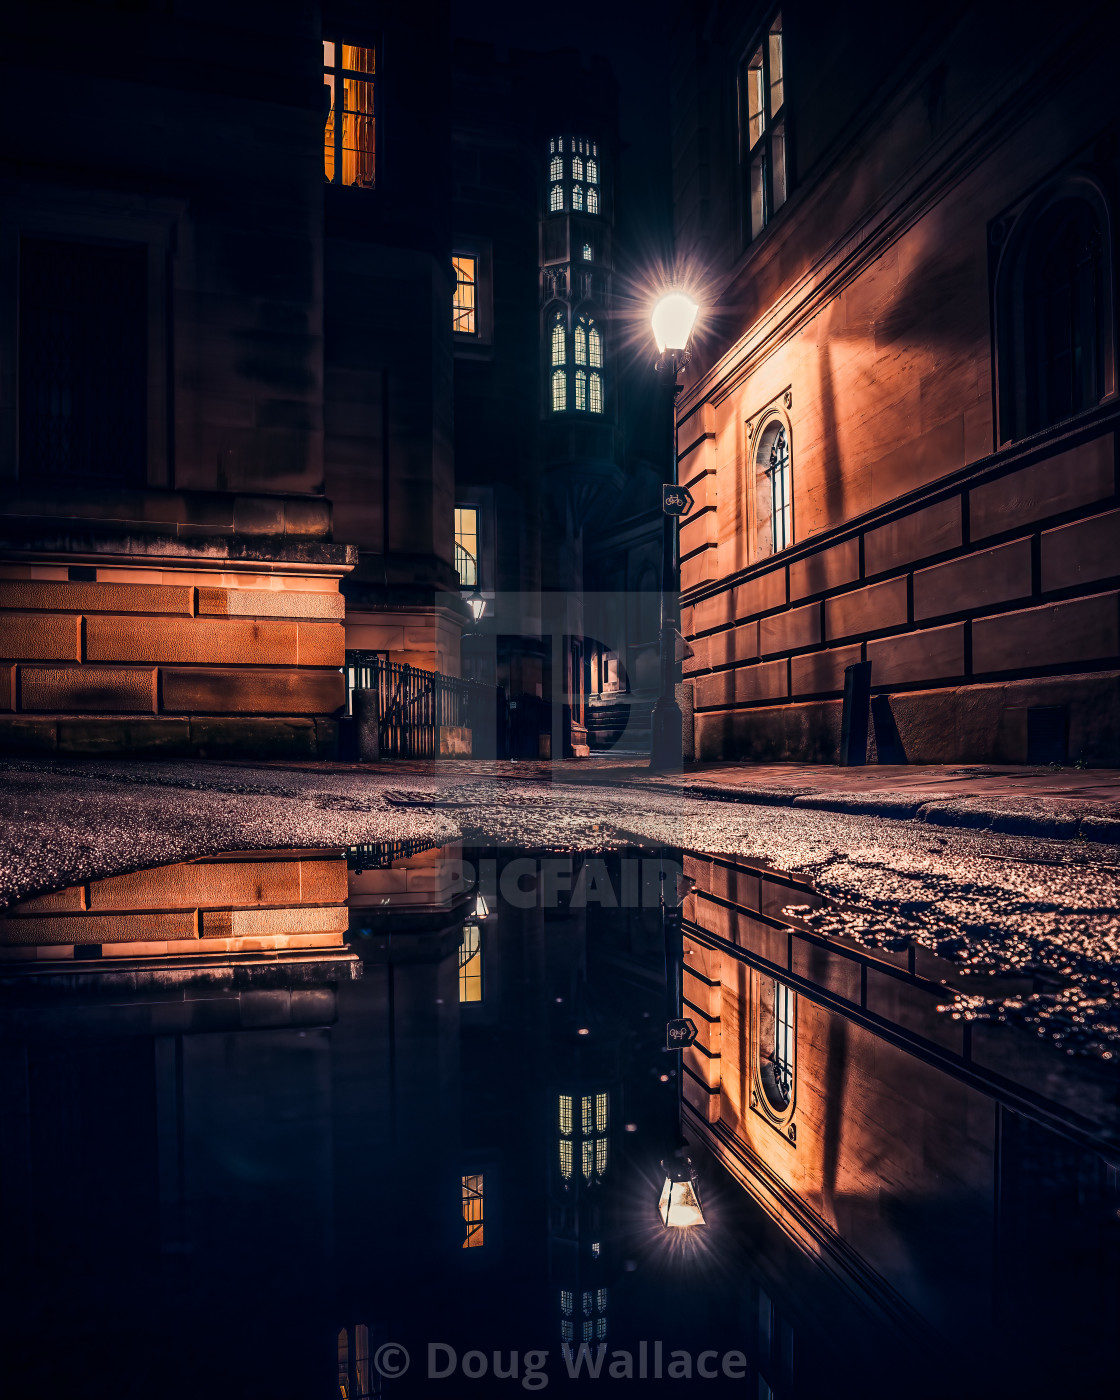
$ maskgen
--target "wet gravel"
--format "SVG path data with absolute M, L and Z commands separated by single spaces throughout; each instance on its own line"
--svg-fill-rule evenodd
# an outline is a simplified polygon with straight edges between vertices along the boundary
M 557 783 L 510 769 L 489 778 L 459 768 L 428 775 L 394 769 L 327 772 L 199 763 L 27 762 L 0 764 L 0 903 L 76 881 L 228 850 L 351 845 L 413 838 L 438 844 L 459 838 L 496 847 L 583 850 L 632 842 L 672 845 L 710 854 L 740 855 L 813 880 L 833 906 L 804 915 L 821 934 L 854 936 L 870 946 L 901 947 L 912 941 L 956 963 L 969 977 L 1031 973 L 1041 989 L 1013 999 L 974 991 L 946 1002 L 946 1015 L 1016 1020 L 1074 1053 L 1120 1057 L 1120 847 L 1077 839 L 1056 840 L 799 806 L 762 806 L 639 787 Z

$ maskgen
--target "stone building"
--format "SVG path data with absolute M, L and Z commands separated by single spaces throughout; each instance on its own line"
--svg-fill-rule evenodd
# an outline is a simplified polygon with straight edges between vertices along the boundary
M 871 662 L 873 754 L 880 761 L 1116 761 L 1120 732 L 1114 255 L 1118 157 L 1113 72 L 1120 47 L 1115 7 L 1078 4 L 1054 25 L 1002 4 L 881 11 L 853 23 L 844 9 L 809 0 L 781 5 L 684 6 L 673 40 L 675 215 L 678 264 L 705 304 L 678 421 L 681 473 L 699 504 L 681 528 L 683 630 L 691 638 L 697 756 L 834 760 L 838 747 L 845 668 Z
M 424 16 L 370 4 L 268 9 L 247 2 L 185 7 L 48 1 L 6 7 L 0 51 L 6 143 L 0 162 L 0 594 L 0 736 L 4 745 L 67 753 L 333 754 L 344 697 L 344 648 L 382 647 L 395 658 L 455 670 L 462 614 L 452 567 L 452 417 L 446 77 L 449 57 L 447 10 L 428 6 Z

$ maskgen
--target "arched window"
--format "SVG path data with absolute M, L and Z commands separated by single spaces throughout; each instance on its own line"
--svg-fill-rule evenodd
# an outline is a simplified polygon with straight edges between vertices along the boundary
M 578 181 L 582 181 L 584 177 L 584 164 L 583 160 L 578 154 L 572 157 L 572 178 Z
M 589 329 L 589 364 L 593 367 L 601 368 L 603 363 L 602 354 L 602 344 L 601 335 L 597 327 L 592 324 Z
M 558 155 L 553 155 L 550 162 L 550 172 L 549 177 L 552 182 L 558 182 L 562 180 L 563 176 L 563 159 Z
M 1111 260 L 1108 206 L 1096 186 L 1081 178 L 1059 187 L 1023 215 L 1008 237 L 996 275 L 996 337 L 1000 443 L 1042 430 L 1096 405 L 1115 388 Z
M 784 421 L 774 418 L 767 423 L 759 434 L 755 455 L 755 469 L 759 554 L 764 555 L 785 549 L 793 543 L 793 499 L 791 458 L 788 432 Z
M 577 411 L 587 411 L 587 373 L 583 370 L 577 370 L 575 377 L 575 407 Z
M 599 193 L 597 188 L 593 186 L 587 190 L 587 202 L 586 207 L 589 214 L 599 214 Z
M 584 206 L 584 195 L 583 186 L 579 184 L 574 184 L 572 188 L 572 206 L 573 210 L 582 210 Z
M 564 365 L 566 361 L 565 329 L 562 319 L 558 314 L 553 321 L 550 337 L 551 349 L 551 362 L 552 366 Z
M 553 371 L 551 383 L 552 387 L 551 393 L 552 407 L 553 412 L 565 411 L 567 406 L 567 379 L 566 372 L 562 369 Z
M 597 372 L 591 372 L 589 386 L 589 408 L 592 413 L 603 413 L 603 397 L 602 376 Z
M 593 252 L 590 243 L 584 242 L 582 249 L 582 256 L 585 261 L 593 261 Z
M 554 184 L 551 189 L 550 194 L 550 212 L 561 212 L 563 209 L 563 188 L 561 184 Z
M 1102 273 L 1104 262 L 1102 231 L 1094 209 L 1084 200 L 1063 200 L 1040 219 L 1032 235 L 1026 269 L 1025 308 L 1028 432 L 1049 426 L 1098 403 L 1103 395 L 1102 325 L 1104 308 Z
M 790 986 L 760 974 L 758 1006 L 758 1066 L 761 1085 L 767 1102 L 774 1113 L 784 1113 L 790 1106 L 793 1094 L 795 1070 L 795 998 Z
M 588 361 L 588 337 L 585 324 L 580 320 L 575 329 L 575 361 L 577 365 L 586 365 Z
M 594 158 L 590 158 L 587 162 L 586 169 L 586 179 L 588 184 L 593 185 L 597 184 L 599 179 L 598 162 Z

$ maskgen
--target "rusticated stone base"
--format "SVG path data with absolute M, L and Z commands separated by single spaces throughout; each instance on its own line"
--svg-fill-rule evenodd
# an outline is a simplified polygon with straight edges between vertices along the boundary
M 1028 710 L 1039 706 L 1065 706 L 1068 710 L 1068 761 L 1102 766 L 1115 764 L 1120 756 L 1120 670 L 1085 675 L 1057 676 L 875 696 L 867 762 L 954 763 L 997 763 L 1020 764 L 1028 762 Z M 699 713 L 695 716 L 696 755 L 699 760 L 727 759 L 760 761 L 837 762 L 839 752 L 841 702 L 837 700 Z
M 335 719 L 211 716 L 184 718 L 145 718 L 102 716 L 0 716 L 0 753 L 94 757 L 99 756 L 150 758 L 258 758 L 316 760 L 337 758 L 338 723 Z

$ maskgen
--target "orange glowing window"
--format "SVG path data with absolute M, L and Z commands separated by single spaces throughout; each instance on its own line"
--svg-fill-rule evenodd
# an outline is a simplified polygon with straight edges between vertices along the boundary
M 477 334 L 477 260 L 473 255 L 455 254 L 452 259 L 455 278 L 455 287 L 453 297 L 453 329 L 455 333 L 473 335 Z
M 461 1182 L 462 1217 L 464 1226 L 463 1248 L 475 1248 L 484 1246 L 484 1224 L 483 1217 L 484 1201 L 483 1190 L 484 1186 L 482 1174 L 462 1175 Z
M 787 133 L 782 18 L 779 12 L 773 18 L 754 49 L 739 67 L 739 113 L 740 159 L 743 193 L 743 242 L 748 242 L 757 235 L 787 199 L 788 177 L 786 153 Z
M 372 189 L 375 184 L 376 123 L 376 49 L 369 47 L 323 40 L 325 100 L 329 103 L 324 132 L 324 170 L 327 182 Z

